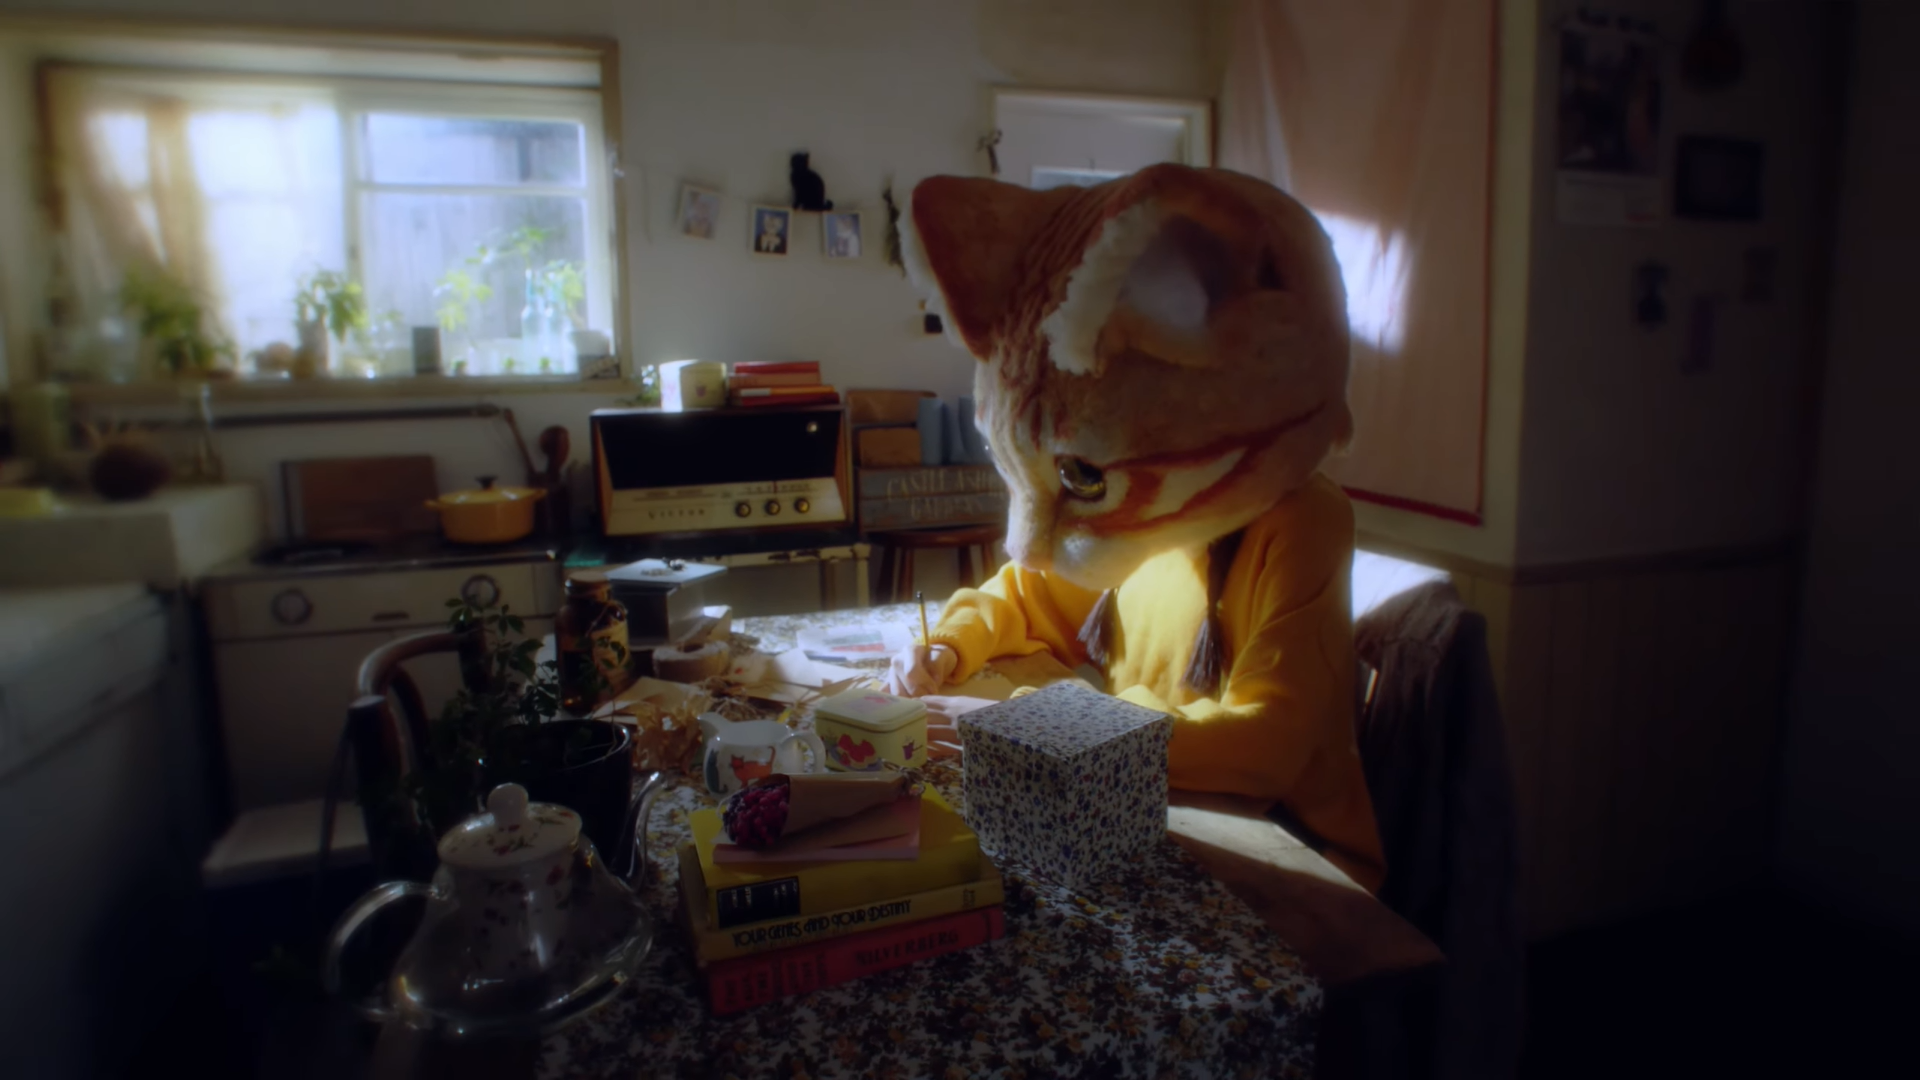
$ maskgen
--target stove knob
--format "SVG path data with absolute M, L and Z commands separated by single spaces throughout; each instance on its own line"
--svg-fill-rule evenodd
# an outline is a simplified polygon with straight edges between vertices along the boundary
M 500 589 L 496 581 L 489 575 L 479 574 L 471 577 L 461 586 L 460 596 L 470 607 L 483 608 L 494 606 L 500 599 Z
M 799 497 L 794 500 L 793 507 L 796 513 L 803 514 L 809 513 L 811 509 L 811 503 L 806 497 Z
M 781 510 L 781 505 L 777 499 L 768 499 L 764 505 L 765 512 L 770 516 L 774 516 L 779 514 Z
M 270 603 L 271 614 L 276 621 L 282 624 L 291 626 L 303 624 L 311 617 L 313 605 L 304 592 L 296 588 L 290 588 L 276 595 Z
M 744 518 L 749 517 L 752 512 L 752 508 L 749 502 L 741 501 L 736 504 L 734 511 L 737 517 Z

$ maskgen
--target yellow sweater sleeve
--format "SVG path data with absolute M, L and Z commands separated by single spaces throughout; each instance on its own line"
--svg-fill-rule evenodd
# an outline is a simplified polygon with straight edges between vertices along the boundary
M 932 642 L 950 645 L 960 658 L 953 682 L 969 679 L 995 656 L 1025 656 L 1046 651 L 1071 669 L 1087 659 L 1076 637 L 1098 594 L 1047 574 L 1026 570 L 1010 562 L 980 589 L 958 589 L 944 607 L 939 624 L 932 634 Z
M 1282 527 L 1266 532 L 1252 562 L 1232 577 L 1221 610 L 1234 651 L 1223 692 L 1216 698 L 1201 698 L 1175 706 L 1146 686 L 1114 687 L 1118 697 L 1174 715 L 1176 724 L 1169 750 L 1170 781 L 1175 788 L 1233 793 L 1277 800 L 1293 800 L 1315 785 L 1321 770 L 1308 768 L 1320 754 L 1350 754 L 1355 687 L 1347 581 L 1351 572 L 1351 518 L 1346 514 L 1304 512 L 1288 515 Z
M 1327 639 L 1331 624 L 1324 609 L 1330 605 L 1318 600 L 1299 607 L 1272 613 L 1235 657 L 1227 686 L 1219 698 L 1200 698 L 1176 707 L 1162 699 L 1148 687 L 1137 685 L 1118 690 L 1120 698 L 1174 716 L 1175 726 L 1169 749 L 1169 782 L 1176 789 L 1223 792 L 1280 801 L 1296 797 L 1311 760 L 1325 749 L 1328 717 L 1351 718 L 1351 665 L 1340 665 L 1332 654 L 1341 644 Z

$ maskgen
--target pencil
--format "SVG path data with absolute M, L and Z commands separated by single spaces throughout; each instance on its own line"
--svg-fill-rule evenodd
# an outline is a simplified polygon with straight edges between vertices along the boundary
M 923 592 L 916 591 L 915 598 L 919 606 L 920 619 L 922 630 L 922 646 L 930 645 L 930 633 L 927 620 L 926 609 Z

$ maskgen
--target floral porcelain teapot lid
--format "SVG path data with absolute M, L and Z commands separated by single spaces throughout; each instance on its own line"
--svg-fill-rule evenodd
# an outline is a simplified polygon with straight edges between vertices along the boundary
M 455 869 L 487 872 L 514 871 L 573 850 L 579 841 L 583 822 L 575 811 L 555 804 L 530 802 L 525 788 L 510 782 L 496 787 L 488 794 L 486 812 L 470 817 L 447 832 L 437 844 L 441 861 Z

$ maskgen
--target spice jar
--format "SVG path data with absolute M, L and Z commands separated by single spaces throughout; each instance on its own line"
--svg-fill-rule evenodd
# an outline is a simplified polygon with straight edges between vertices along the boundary
M 582 571 L 569 575 L 566 584 L 566 601 L 554 621 L 561 707 L 576 716 L 588 713 L 625 685 L 628 666 L 628 638 L 627 613 L 623 605 L 612 598 L 610 581 L 603 572 Z

